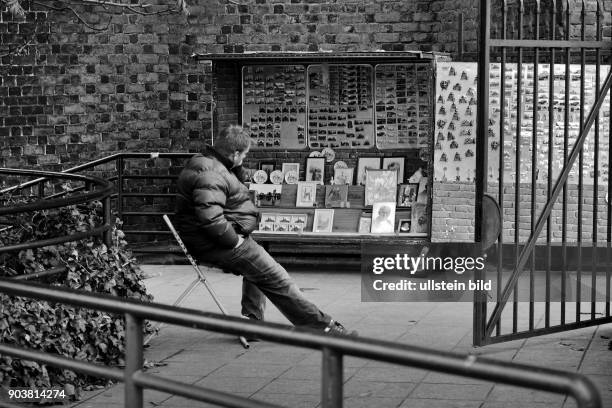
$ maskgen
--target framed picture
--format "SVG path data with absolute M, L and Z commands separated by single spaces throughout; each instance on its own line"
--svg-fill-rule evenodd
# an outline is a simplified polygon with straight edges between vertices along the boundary
M 360 157 L 358 160 L 357 173 L 357 177 L 356 184 L 365 185 L 365 178 L 366 170 L 371 170 L 380 169 L 380 157 Z
M 291 232 L 302 232 L 306 226 L 307 222 L 307 214 L 292 214 L 291 217 L 291 222 L 289 226 Z
M 260 162 L 259 166 L 261 171 L 262 170 L 265 171 L 269 177 L 270 174 L 273 170 L 274 172 L 275 163 L 273 162 Z
M 283 223 L 274 223 L 274 231 L 281 232 L 287 232 L 288 230 L 289 224 Z
M 291 215 L 289 214 L 279 214 L 277 217 L 277 222 L 287 224 L 291 223 Z
M 404 169 L 405 157 L 383 157 L 382 169 L 391 170 L 397 170 L 397 184 L 403 183 L 404 177 Z
M 411 219 L 400 219 L 398 223 L 398 225 L 397 232 L 401 234 L 402 233 L 409 233 L 411 228 Z
M 419 183 L 409 183 L 407 184 L 400 184 L 399 188 L 397 200 L 397 207 L 407 208 L 411 208 L 416 201 L 419 189 Z
M 367 214 L 369 215 L 361 215 L 360 220 L 359 218 L 358 232 L 362 234 L 369 233 L 370 233 L 371 227 L 371 215 Z
M 428 233 L 428 228 L 429 214 L 427 210 L 427 204 L 415 203 L 412 208 L 411 219 L 411 233 L 417 233 L 424 234 Z
M 325 207 L 345 207 L 348 197 L 348 185 L 325 185 Z
M 305 182 L 297 182 L 297 188 L 296 207 L 313 207 L 316 201 L 317 181 L 307 181 Z
M 308 157 L 306 164 L 306 173 L 305 180 L 317 182 L 317 184 L 323 184 L 324 178 L 324 169 L 325 157 Z
M 353 180 L 354 168 L 338 168 L 334 170 L 334 183 L 338 185 L 342 185 L 346 184 L 351 185 L 353 184 Z
M 397 191 L 397 176 L 396 171 L 392 170 L 366 170 L 365 197 L 365 205 L 368 206 L 378 202 L 387 202 L 391 201 L 395 203 Z
M 378 202 L 373 205 L 372 217 L 371 232 L 374 233 L 391 233 L 395 232 L 394 226 L 395 224 L 395 209 L 396 207 L 395 202 Z
M 274 229 L 274 225 L 275 223 L 262 222 L 261 224 L 260 222 L 259 230 L 262 231 L 273 231 Z
M 283 175 L 285 175 L 290 171 L 295 171 L 295 174 L 299 175 L 299 170 L 300 164 L 298 163 L 283 163 L 282 165 L 282 169 Z
M 275 213 L 262 213 L 261 216 L 261 222 L 264 223 L 275 223 L 277 219 L 277 214 Z
M 334 211 L 333 209 L 316 209 L 315 211 L 313 225 L 313 232 L 330 232 L 332 231 Z

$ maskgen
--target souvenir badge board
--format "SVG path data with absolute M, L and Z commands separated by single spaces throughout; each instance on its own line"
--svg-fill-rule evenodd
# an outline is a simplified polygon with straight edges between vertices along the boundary
M 305 124 L 306 120 L 306 91 L 305 70 L 303 66 L 296 65 L 269 66 L 244 66 L 242 73 L 243 126 L 250 130 L 252 141 L 252 149 L 305 149 L 307 145 Z
M 475 157 L 476 145 L 477 81 L 477 64 L 462 62 L 439 62 L 437 65 L 434 140 L 434 181 L 469 182 L 475 182 L 476 161 Z M 489 179 L 498 175 L 492 170 L 499 161 L 499 154 L 501 150 L 499 145 L 500 99 L 500 64 L 490 64 L 490 88 L 491 92 L 489 112 L 488 147 Z
M 325 64 L 323 65 L 310 65 L 307 72 L 309 85 L 308 94 L 308 143 L 311 148 L 338 148 L 365 149 L 374 147 L 373 100 L 373 83 L 372 67 L 368 65 L 350 64 Z
M 549 64 L 539 64 L 537 77 L 532 63 L 524 64 L 520 71 L 522 88 L 519 96 L 518 87 L 519 70 L 517 64 L 507 63 L 503 73 L 500 64 L 492 63 L 490 69 L 489 124 L 487 136 L 488 152 L 488 180 L 497 182 L 499 175 L 499 154 L 504 153 L 504 178 L 508 183 L 516 179 L 516 156 L 520 134 L 520 180 L 524 183 L 531 182 L 533 124 L 537 122 L 536 165 L 536 175 L 538 182 L 545 182 L 548 177 L 548 150 L 552 149 L 552 179 L 557 180 L 564 163 L 564 140 L 565 88 L 566 74 L 570 77 L 568 144 L 571 148 L 579 134 L 580 126 L 580 97 L 579 93 L 582 73 L 580 65 L 571 64 L 568 74 L 564 64 L 555 64 L 553 70 L 554 94 L 549 96 L 550 68 Z M 437 66 L 434 144 L 434 181 L 474 181 L 476 164 L 475 155 L 476 109 L 477 96 L 476 81 L 477 63 L 439 62 Z M 597 183 L 607 185 L 609 175 L 606 166 L 608 162 L 609 135 L 609 120 L 605 117 L 598 122 L 600 131 L 598 159 L 601 168 L 595 170 L 595 140 L 593 127 L 585 141 L 583 155 L 584 159 L 583 184 L 594 184 L 594 174 L 598 173 Z M 585 110 L 589 111 L 595 99 L 597 82 L 595 65 L 586 65 L 584 70 Z M 549 147 L 548 125 L 549 103 L 553 103 L 553 131 L 552 146 Z M 568 180 L 570 184 L 577 184 L 579 176 L 578 165 L 571 169 Z M 609 96 L 604 101 L 601 112 L 609 112 L 610 105 Z M 602 71 L 599 83 L 603 84 L 607 72 Z M 500 134 L 504 131 L 504 144 L 500 144 Z M 521 117 L 521 129 L 517 127 L 519 113 Z M 533 104 L 537 104 L 536 115 L 534 120 Z M 537 100 L 534 92 L 534 84 L 538 88 Z M 504 108 L 503 116 L 501 111 L 502 99 Z M 502 95 L 502 81 L 504 86 Z
M 376 127 L 376 144 L 381 149 L 429 147 L 432 122 L 432 95 L 431 78 L 433 74 L 431 64 L 380 64 L 375 67 Z

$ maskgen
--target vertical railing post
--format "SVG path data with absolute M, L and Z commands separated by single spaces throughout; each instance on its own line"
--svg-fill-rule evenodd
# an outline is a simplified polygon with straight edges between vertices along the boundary
M 133 377 L 134 373 L 140 371 L 143 365 L 143 330 L 142 319 L 136 317 L 129 313 L 125 313 L 126 334 L 125 377 L 125 408 L 143 408 L 143 389 L 135 383 Z
M 343 398 L 343 355 L 336 350 L 326 347 L 322 351 L 322 389 L 321 408 L 342 408 Z
M 475 223 L 475 240 L 477 248 L 477 253 L 482 254 L 482 239 L 484 227 L 483 218 L 483 197 L 487 190 L 487 158 L 489 115 L 488 105 L 489 99 L 490 41 L 490 6 L 488 0 L 480 0 L 480 22 L 478 60 L 478 88 L 477 111 L 476 152 Z M 484 333 L 486 322 L 487 297 L 485 291 L 474 291 L 473 310 L 473 344 L 482 346 L 484 339 Z M 480 276 L 475 276 L 475 279 L 484 279 L 484 271 L 479 271 Z
M 103 199 L 103 219 L 104 225 L 108 225 L 110 228 L 104 231 L 103 238 L 104 244 L 108 247 L 110 247 L 112 243 L 112 232 L 111 209 L 111 200 L 110 195 Z
M 45 194 L 44 190 L 45 180 L 43 180 L 38 183 L 38 189 L 37 193 L 39 198 L 42 199 L 44 198 Z
M 117 160 L 116 164 L 117 176 L 117 212 L 119 219 L 123 220 L 123 189 L 124 163 L 124 159 L 121 155 Z

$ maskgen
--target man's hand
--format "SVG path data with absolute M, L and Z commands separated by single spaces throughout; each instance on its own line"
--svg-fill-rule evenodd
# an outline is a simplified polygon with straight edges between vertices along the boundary
M 235 246 L 234 248 L 238 248 L 244 241 L 245 239 L 242 235 L 238 234 L 238 242 Z

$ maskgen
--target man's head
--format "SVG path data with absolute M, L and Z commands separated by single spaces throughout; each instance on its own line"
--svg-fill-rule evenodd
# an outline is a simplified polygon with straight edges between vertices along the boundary
M 223 129 L 214 142 L 215 150 L 225 157 L 232 161 L 234 167 L 241 165 L 249 150 L 251 142 L 250 136 L 241 126 L 235 125 L 230 125 Z

